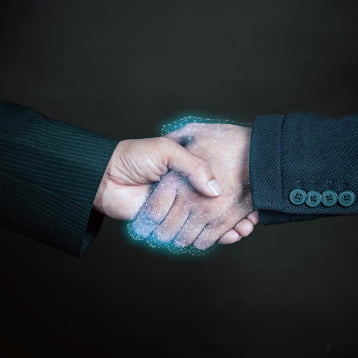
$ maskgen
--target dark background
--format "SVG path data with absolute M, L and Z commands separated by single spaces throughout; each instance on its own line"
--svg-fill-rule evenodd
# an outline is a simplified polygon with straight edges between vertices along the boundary
M 147 249 L 130 241 L 125 234 L 125 225 L 108 220 L 85 256 L 80 259 L 5 230 L 0 231 L 0 270 L 1 274 L 0 319 L 0 357 L 38 356 L 41 351 L 49 356 L 145 357 L 150 355 L 172 357 L 309 357 L 352 357 L 358 355 L 358 250 L 356 217 L 339 217 L 306 222 L 268 226 L 259 225 L 250 237 L 231 247 L 221 247 L 208 256 L 197 258 L 175 257 Z M 63 120 L 120 139 L 156 136 L 162 122 L 184 112 L 205 113 L 232 119 L 243 118 L 253 121 L 256 114 L 298 112 L 313 112 L 328 116 L 341 116 L 358 112 L 357 92 L 358 88 L 358 4 L 354 1 L 143 1 L 43 1 L 0 1 L 0 98 L 32 107 L 55 119 Z

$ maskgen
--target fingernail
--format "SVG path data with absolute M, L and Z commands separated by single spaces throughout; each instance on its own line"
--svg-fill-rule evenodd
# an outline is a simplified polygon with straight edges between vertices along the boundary
M 216 195 L 220 195 L 222 194 L 222 190 L 218 183 L 215 179 L 208 181 L 208 186 L 212 193 Z

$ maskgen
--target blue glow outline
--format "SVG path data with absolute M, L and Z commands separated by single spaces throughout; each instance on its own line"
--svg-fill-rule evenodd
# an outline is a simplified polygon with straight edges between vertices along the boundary
M 141 236 L 136 233 L 133 227 L 138 219 L 139 215 L 143 215 L 144 204 L 139 210 L 136 216 L 132 220 L 127 223 L 127 233 L 134 242 L 143 244 L 146 248 L 174 255 L 197 256 L 205 256 L 215 250 L 213 249 L 219 245 L 216 243 L 209 248 L 204 250 L 198 249 L 192 245 L 184 248 L 181 248 L 174 245 L 175 237 L 169 242 L 164 242 L 156 238 L 153 234 L 156 227 L 154 227 L 160 223 L 151 222 L 148 218 L 148 228 L 152 232 L 147 236 Z M 178 115 L 171 119 L 161 123 L 160 128 L 160 132 L 162 136 L 176 130 L 183 128 L 190 123 L 226 124 L 238 125 L 239 126 L 251 127 L 251 123 L 247 122 L 240 122 L 228 119 L 223 119 L 216 116 L 209 116 L 212 118 L 207 118 L 206 115 L 201 114 L 192 115 L 194 114 L 181 113 L 183 114 Z M 154 184 L 151 192 L 148 197 L 152 194 L 159 182 Z

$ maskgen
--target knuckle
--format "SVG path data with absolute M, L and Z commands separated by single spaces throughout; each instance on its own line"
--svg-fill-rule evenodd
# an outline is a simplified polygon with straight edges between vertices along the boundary
M 203 159 L 199 158 L 196 158 L 195 162 L 195 166 L 196 170 L 201 170 L 205 171 L 209 169 L 209 165 L 207 161 Z
M 172 144 L 172 141 L 168 138 L 161 136 L 163 137 L 157 137 L 156 139 L 159 147 L 165 149 Z

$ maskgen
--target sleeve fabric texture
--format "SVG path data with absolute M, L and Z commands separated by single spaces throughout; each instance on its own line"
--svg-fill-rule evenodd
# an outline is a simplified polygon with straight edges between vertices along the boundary
M 250 180 L 252 191 L 254 208 L 258 210 L 261 223 L 268 224 L 313 219 L 325 216 L 347 215 L 358 214 L 358 199 L 354 201 L 353 205 L 346 207 L 338 204 L 328 207 L 322 204 L 314 207 L 306 205 L 295 205 L 290 200 L 290 193 L 295 189 L 300 189 L 306 192 L 315 191 L 321 193 L 328 190 L 334 191 L 338 194 L 347 191 L 352 191 L 357 198 L 358 190 L 358 116 L 351 116 L 338 119 L 323 118 L 312 114 L 292 114 L 288 115 L 267 115 L 257 117 L 252 130 L 250 150 Z
M 51 120 L 36 111 L 9 102 L 0 102 L 0 225 L 11 230 L 36 239 L 76 255 L 81 255 L 99 230 L 104 216 L 92 208 L 95 196 L 109 160 L 118 142 L 113 139 L 104 137 L 90 131 L 79 128 L 61 121 Z

